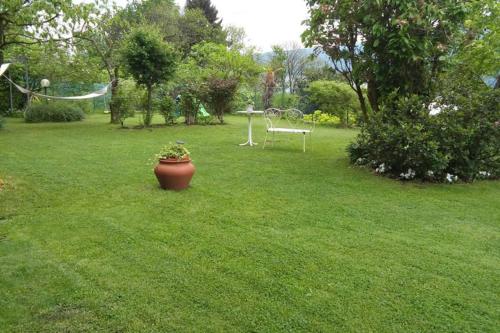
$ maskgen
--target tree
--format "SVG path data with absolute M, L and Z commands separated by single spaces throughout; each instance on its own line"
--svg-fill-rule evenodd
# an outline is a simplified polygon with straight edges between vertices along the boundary
M 337 1 L 307 0 L 310 16 L 307 22 L 308 28 L 303 35 L 303 39 L 307 46 L 318 46 L 331 57 L 335 67 L 345 78 L 358 97 L 365 119 L 369 118 L 362 84 L 368 83 L 368 100 L 373 110 L 377 113 L 380 103 L 392 92 L 397 90 L 400 95 L 430 95 L 437 76 L 443 67 L 448 48 L 464 17 L 464 2 L 457 0 L 437 0 L 425 1 L 403 0 L 399 1 L 379 0 L 341 0 Z
M 191 51 L 192 47 L 199 43 L 204 42 L 225 43 L 225 36 L 221 28 L 212 26 L 200 9 L 189 9 L 178 19 L 179 38 L 180 36 L 178 44 L 182 51 L 183 57 L 187 57 Z
M 187 0 L 185 6 L 185 10 L 200 9 L 211 25 L 220 27 L 222 22 L 223 21 L 218 19 L 218 11 L 214 5 L 212 5 L 211 0 Z
M 199 98 L 205 101 L 222 124 L 224 121 L 224 114 L 230 111 L 232 103 L 238 88 L 244 81 L 251 81 L 256 79 L 260 70 L 259 66 L 255 62 L 251 54 L 242 54 L 236 50 L 228 50 L 226 46 L 221 44 L 207 43 L 202 43 L 193 47 L 191 55 L 188 61 L 191 69 L 198 68 L 199 71 L 197 75 L 202 79 L 204 94 L 200 94 Z
M 290 42 L 283 45 L 282 48 L 285 52 L 286 57 L 284 62 L 288 81 L 288 88 L 292 94 L 296 92 L 297 88 L 297 84 L 300 80 L 303 75 L 307 65 L 311 60 L 299 44 L 294 42 Z
M 63 33 L 67 32 L 66 27 L 61 20 L 65 18 L 63 13 L 71 11 L 71 0 L 62 0 L 58 1 L 44 0 L 2 0 L 0 3 L 0 63 L 4 63 L 4 53 L 7 48 L 13 45 L 29 45 L 38 44 L 47 41 L 59 33 Z
M 275 73 L 273 69 L 269 67 L 264 75 L 264 83 L 263 81 L 264 88 L 264 92 L 262 97 L 264 106 L 264 109 L 267 109 L 271 107 L 272 102 L 272 98 L 274 94 L 274 90 L 276 86 Z
M 226 40 L 228 47 L 233 50 L 244 51 L 245 49 L 245 40 L 247 37 L 246 33 L 244 29 L 244 28 L 231 25 L 225 28 Z
M 160 32 L 165 41 L 178 44 L 181 39 L 179 35 L 179 9 L 173 0 L 146 0 L 142 1 L 134 0 L 125 7 L 122 12 L 122 17 L 132 26 L 139 26 L 144 25 L 155 26 Z
M 463 32 L 462 37 L 457 46 L 458 50 L 452 60 L 453 60 L 455 65 L 470 67 L 470 72 L 475 74 L 478 78 L 486 75 L 496 77 L 496 88 L 500 88 L 500 2 L 493 0 L 476 0 L 467 2 L 467 15 Z
M 122 52 L 124 62 L 128 70 L 138 83 L 146 87 L 147 93 L 146 115 L 144 121 L 146 126 L 150 126 L 152 121 L 153 112 L 152 107 L 152 95 L 154 86 L 166 81 L 172 77 L 175 71 L 177 54 L 171 45 L 163 41 L 159 32 L 152 28 L 141 27 L 133 30 L 127 37 L 124 44 Z
M 281 88 L 281 107 L 284 108 L 284 101 L 287 85 L 287 69 L 286 64 L 287 56 L 286 52 L 282 47 L 278 45 L 272 46 L 273 56 L 270 62 L 270 69 L 273 73 L 273 77 L 271 77 L 269 71 L 266 75 L 265 82 L 265 87 L 266 91 L 264 95 L 265 97 L 267 107 L 266 108 L 270 107 L 270 101 L 272 97 L 273 91 L 268 88 L 274 88 L 273 81 Z
M 79 5 L 78 10 L 77 18 L 74 23 L 74 47 L 77 49 L 82 48 L 96 55 L 100 59 L 102 64 L 108 75 L 109 82 L 111 82 L 111 87 L 110 122 L 114 124 L 120 123 L 120 111 L 114 106 L 118 103 L 113 103 L 113 99 L 117 97 L 119 86 L 120 60 L 119 53 L 125 34 L 130 30 L 130 26 L 128 22 L 123 16 L 124 12 L 116 7 L 111 7 L 108 0 L 98 0 L 94 3 Z

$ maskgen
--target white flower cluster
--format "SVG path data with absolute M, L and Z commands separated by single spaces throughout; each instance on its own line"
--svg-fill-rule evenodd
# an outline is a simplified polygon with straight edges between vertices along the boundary
M 380 164 L 378 168 L 376 168 L 375 172 L 377 173 L 381 173 L 381 174 L 385 172 L 386 170 L 386 168 L 385 163 L 381 163 L 383 164 Z
M 410 180 L 414 178 L 416 174 L 416 172 L 412 169 L 410 167 L 406 173 L 401 173 L 400 176 L 403 179 Z
M 446 178 L 445 178 L 447 182 L 452 183 L 458 181 L 458 176 L 447 173 Z
M 432 170 L 428 170 L 427 172 L 427 176 L 432 178 L 434 176 L 434 172 Z
M 437 115 L 443 111 L 444 109 L 451 108 L 455 111 L 459 110 L 457 106 L 452 106 L 441 104 L 440 104 L 437 102 L 433 102 L 429 104 L 428 108 L 429 112 L 429 115 L 433 116 Z
M 479 175 L 480 178 L 487 178 L 491 177 L 491 173 L 486 171 L 479 171 L 478 175 Z
M 366 159 L 365 158 L 361 158 L 361 157 L 356 160 L 356 164 L 361 165 L 365 164 Z

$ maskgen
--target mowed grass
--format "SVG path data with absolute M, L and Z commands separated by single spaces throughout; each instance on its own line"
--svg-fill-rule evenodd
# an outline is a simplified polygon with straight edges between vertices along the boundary
M 302 154 L 300 136 L 281 136 L 273 149 L 237 146 L 246 140 L 246 118 L 231 116 L 226 126 L 178 126 L 148 130 L 122 130 L 107 124 L 108 116 L 98 115 L 76 124 L 26 124 L 10 118 L 0 134 L 0 176 L 5 183 L 0 193 L 0 332 L 496 332 L 500 326 L 500 241 L 500 185 L 495 181 L 453 185 L 404 183 L 372 175 L 369 171 L 349 166 L 345 148 L 358 132 L 350 130 L 320 128 L 314 133 L 314 150 Z M 191 189 L 181 192 L 161 191 L 148 161 L 165 143 L 186 140 L 197 168 Z M 255 119 L 254 139 L 262 144 L 264 133 L 263 119 Z

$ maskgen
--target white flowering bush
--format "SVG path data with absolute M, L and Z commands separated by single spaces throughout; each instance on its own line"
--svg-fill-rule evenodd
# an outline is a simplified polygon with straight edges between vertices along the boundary
M 432 103 L 428 103 L 420 97 L 399 98 L 395 95 L 391 96 L 377 114 L 373 116 L 369 123 L 365 124 L 355 142 L 348 147 L 351 162 L 356 165 L 368 166 L 378 174 L 388 175 L 403 180 L 419 179 L 429 181 L 452 183 L 459 181 L 472 181 L 476 179 L 486 179 L 497 178 L 500 173 L 500 127 L 497 123 L 500 118 L 500 91 L 490 89 L 479 94 L 464 96 L 456 92 L 449 92 Z

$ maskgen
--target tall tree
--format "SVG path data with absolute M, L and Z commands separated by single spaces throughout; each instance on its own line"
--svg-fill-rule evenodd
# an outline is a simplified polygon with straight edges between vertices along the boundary
M 438 73 L 442 70 L 449 46 L 464 17 L 464 2 L 457 0 L 434 0 L 426 1 L 402 0 L 398 1 L 384 0 L 341 0 L 337 1 L 307 0 L 310 16 L 307 22 L 308 28 L 302 37 L 307 46 L 320 46 L 332 59 L 336 68 L 340 71 L 357 94 L 364 116 L 368 118 L 366 103 L 362 85 L 368 83 L 368 99 L 372 108 L 376 113 L 382 100 L 396 89 L 400 95 L 418 94 L 429 95 Z
M 307 66 L 307 64 L 311 62 L 311 60 L 302 47 L 298 43 L 294 42 L 290 42 L 283 45 L 282 47 L 285 51 L 285 62 L 286 73 L 288 81 L 288 88 L 292 94 L 296 92 L 298 83 L 302 77 Z
M 124 36 L 130 30 L 129 22 L 123 17 L 124 13 L 118 7 L 111 7 L 108 0 L 96 0 L 96 2 L 79 6 L 77 18 L 74 23 L 74 46 L 77 48 L 83 48 L 94 54 L 101 59 L 102 66 L 106 71 L 111 85 L 110 122 L 114 124 L 120 123 L 120 115 L 113 102 L 118 93 L 120 66 L 119 52 Z
M 270 68 L 274 74 L 274 80 L 277 85 L 281 88 L 281 108 L 285 107 L 284 106 L 284 101 L 287 85 L 287 68 L 286 64 L 287 56 L 286 51 L 282 48 L 284 47 L 277 45 L 272 46 L 273 56 L 270 62 Z M 269 79 L 269 72 L 266 76 L 266 83 Z M 265 98 L 269 101 L 268 105 L 272 96 Z M 265 85 L 268 86 L 268 84 Z
M 172 45 L 163 41 L 160 33 L 152 28 L 141 27 L 133 30 L 127 37 L 123 46 L 122 55 L 128 71 L 132 74 L 137 83 L 146 87 L 147 93 L 146 115 L 144 121 L 146 126 L 150 126 L 152 121 L 153 112 L 152 107 L 152 96 L 154 86 L 164 82 L 171 78 L 175 72 L 177 55 Z
M 185 5 L 185 9 L 198 9 L 202 10 L 202 11 L 209 22 L 211 24 L 215 26 L 221 26 L 222 20 L 218 18 L 218 11 L 214 5 L 212 5 L 211 0 L 187 0 Z
M 155 26 L 160 32 L 165 41 L 177 44 L 180 38 L 179 33 L 178 22 L 180 13 L 179 12 L 179 7 L 175 4 L 174 0 L 145 0 L 143 1 L 135 0 L 127 4 L 127 5 L 123 10 L 123 18 L 128 21 L 131 26 L 137 26 L 144 25 Z
M 184 57 L 188 56 L 193 46 L 202 42 L 212 42 L 221 44 L 225 42 L 225 36 L 221 28 L 212 26 L 200 9 L 190 9 L 185 11 L 178 21 L 179 37 L 177 44 L 182 51 Z

